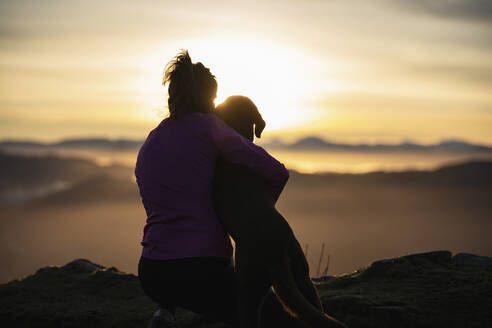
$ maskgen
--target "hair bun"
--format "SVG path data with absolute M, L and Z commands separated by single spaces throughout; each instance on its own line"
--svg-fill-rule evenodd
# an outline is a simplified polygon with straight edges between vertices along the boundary
M 213 102 L 217 89 L 217 83 L 214 76 L 210 72 L 202 63 L 193 64 L 190 56 L 187 50 L 181 50 L 166 66 L 162 82 L 163 87 L 169 83 L 168 91 L 169 95 L 168 104 L 171 119 L 180 116 L 180 114 L 194 111 L 207 112 L 213 110 Z

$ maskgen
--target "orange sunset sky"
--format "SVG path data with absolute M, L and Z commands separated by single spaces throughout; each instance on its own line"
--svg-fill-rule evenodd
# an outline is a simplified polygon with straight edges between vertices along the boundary
M 492 2 L 480 0 L 384 0 L 366 1 L 362 0 L 304 1 L 293 0 L 249 1 L 88 1 L 17 0 L 0 2 L 0 139 L 30 139 L 50 141 L 71 137 L 98 137 L 143 139 L 165 114 L 166 92 L 160 83 L 164 65 L 182 48 L 188 49 L 193 60 L 203 62 L 216 75 L 219 85 L 218 102 L 233 94 L 243 94 L 255 101 L 268 124 L 265 136 L 287 138 L 314 135 L 345 142 L 397 142 L 408 139 L 430 144 L 443 139 L 455 138 L 492 145 Z

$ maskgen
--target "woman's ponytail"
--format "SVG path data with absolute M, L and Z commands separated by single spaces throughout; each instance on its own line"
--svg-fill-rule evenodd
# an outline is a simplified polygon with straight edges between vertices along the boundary
M 185 113 L 192 112 L 209 112 L 213 110 L 213 101 L 215 97 L 217 89 L 217 83 L 214 76 L 210 72 L 203 64 L 199 63 L 193 64 L 190 56 L 187 50 L 181 50 L 174 59 L 167 64 L 165 70 L 162 82 L 163 86 L 169 83 L 168 91 L 169 95 L 168 100 L 168 105 L 170 114 L 170 118 L 177 118 Z

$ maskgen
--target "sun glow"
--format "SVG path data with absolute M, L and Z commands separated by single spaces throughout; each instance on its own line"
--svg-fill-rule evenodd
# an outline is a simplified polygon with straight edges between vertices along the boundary
M 136 85 L 140 95 L 146 104 L 142 109 L 142 117 L 150 118 L 160 116 L 165 108 L 167 91 L 161 87 L 160 82 L 163 66 L 182 48 L 188 49 L 194 62 L 201 62 L 210 69 L 217 79 L 218 83 L 217 105 L 232 95 L 244 95 L 250 98 L 255 102 L 267 123 L 268 130 L 276 130 L 292 127 L 316 119 L 317 112 L 310 104 L 312 99 L 320 94 L 320 83 L 315 79 L 316 61 L 303 53 L 285 46 L 274 45 L 270 43 L 256 40 L 238 40 L 231 38 L 222 38 L 206 40 L 191 40 L 182 42 L 174 47 L 168 45 L 165 49 L 153 50 L 153 55 L 142 62 L 144 73 Z M 167 59 L 163 60 L 163 55 L 167 55 Z M 326 82 L 322 87 L 326 90 Z

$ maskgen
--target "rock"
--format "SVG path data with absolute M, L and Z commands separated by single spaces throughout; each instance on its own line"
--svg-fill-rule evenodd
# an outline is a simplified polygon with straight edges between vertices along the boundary
M 83 271 L 92 272 L 98 269 L 104 269 L 104 266 L 97 264 L 85 259 L 77 259 L 68 263 L 62 267 L 63 269 L 72 270 Z
M 315 283 L 323 282 L 326 281 L 334 279 L 336 279 L 336 277 L 334 276 L 326 275 L 328 276 L 317 277 L 313 277 L 311 280 Z
M 359 308 L 369 308 L 375 304 L 367 298 L 361 295 L 338 295 L 334 296 L 329 296 L 321 298 L 322 303 L 325 309 L 332 309 L 336 308 L 342 311 L 350 310 L 350 308 L 358 307 Z
M 372 301 L 365 297 L 360 295 L 336 295 L 338 296 L 325 297 L 321 298 L 321 299 L 325 312 L 331 315 L 345 323 L 346 324 L 350 324 L 345 320 L 353 314 L 356 313 L 359 315 L 367 317 L 367 314 L 370 313 L 371 309 L 375 304 Z
M 35 274 L 38 274 L 47 273 L 55 269 L 59 269 L 58 268 L 57 266 L 47 266 L 43 267 L 37 270 Z
M 440 263 L 446 263 L 450 261 L 452 257 L 451 252 L 447 251 L 434 251 L 432 252 L 420 253 L 408 255 L 396 258 L 390 259 L 385 259 L 373 262 L 371 266 L 376 267 L 386 268 L 396 263 L 401 263 L 406 262 L 413 265 L 419 265 L 431 263 L 431 264 Z
M 451 264 L 452 253 L 448 251 L 434 251 L 430 252 L 413 254 L 391 259 L 385 259 L 373 262 L 362 274 L 367 277 L 384 275 L 398 279 L 406 277 L 412 274 L 413 270 L 421 270 L 424 268 L 433 267 L 437 265 Z
M 96 270 L 104 269 L 104 266 L 97 264 L 85 259 L 77 259 L 68 263 L 61 267 L 57 266 L 46 266 L 39 269 L 35 272 L 41 274 L 51 272 L 60 269 L 70 271 L 86 272 L 90 273 Z
M 464 253 L 460 253 L 455 255 L 452 259 L 454 264 L 463 265 L 467 265 L 480 266 L 486 268 L 492 269 L 492 257 L 473 255 L 475 254 Z
M 148 326 L 148 328 L 176 328 L 174 316 L 172 313 L 165 309 L 159 308 L 154 314 Z
M 400 306 L 375 306 L 370 309 L 372 314 L 371 319 L 376 323 L 385 323 L 388 325 L 396 327 L 401 325 L 401 323 L 408 327 L 416 326 L 417 322 L 417 316 L 413 313 L 406 307 Z
M 413 254 L 404 256 L 401 258 L 416 262 L 420 262 L 425 261 L 433 263 L 439 263 L 448 262 L 451 260 L 452 254 L 450 251 L 444 250 L 439 250 L 441 251 L 436 251 L 421 253 Z
M 359 270 L 351 274 L 317 279 L 316 285 L 326 312 L 352 328 L 424 328 L 431 327 L 462 328 L 479 328 L 488 327 L 492 321 L 492 272 L 489 265 L 491 258 L 469 254 L 458 254 L 453 257 L 446 250 L 426 253 L 415 254 L 373 262 L 366 270 Z M 122 272 L 113 267 L 107 268 L 84 259 L 78 259 L 61 267 L 53 266 L 43 267 L 34 274 L 0 286 L 0 327 L 38 328 L 51 327 L 92 327 L 96 328 L 117 327 L 124 328 L 147 327 L 158 307 L 142 292 L 137 276 Z M 186 310 L 178 308 L 175 314 L 175 325 L 181 328 L 225 328 L 224 324 L 212 321 Z M 163 323 L 161 313 L 157 312 L 153 320 L 154 327 Z
M 124 328 L 145 327 L 149 321 L 157 307 L 142 291 L 137 277 L 131 274 L 127 274 L 114 269 L 106 269 L 102 266 L 83 259 L 77 259 L 60 267 L 56 266 L 44 267 L 32 275 L 0 285 L 0 327 L 33 328 L 44 328 L 52 327 L 75 328 L 91 327 L 95 328 L 116 327 Z
M 317 285 L 318 291 L 328 314 L 347 324 L 350 328 L 378 328 L 457 327 L 487 327 L 492 320 L 492 297 L 492 272 L 488 266 L 490 258 L 473 255 L 458 255 L 453 258 L 449 251 L 437 251 L 410 255 L 373 262 L 366 270 L 360 270 L 348 275 L 320 281 Z M 465 267 L 456 263 L 467 263 Z

